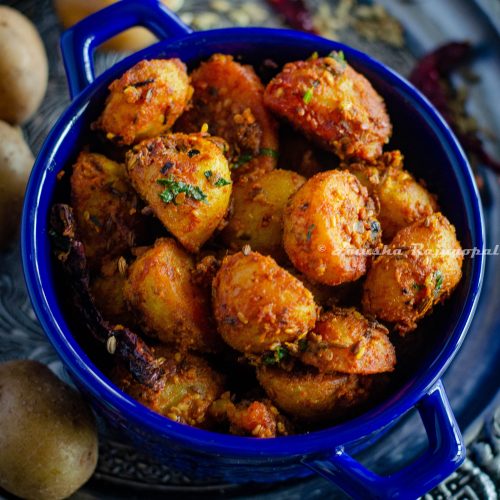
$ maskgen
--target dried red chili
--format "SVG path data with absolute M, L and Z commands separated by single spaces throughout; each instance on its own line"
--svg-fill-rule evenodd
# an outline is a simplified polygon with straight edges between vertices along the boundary
M 287 25 L 295 29 L 312 33 L 317 33 L 316 28 L 315 30 L 312 16 L 309 10 L 303 0 L 267 0 L 270 5 L 275 9 L 277 13 L 281 15 Z
M 453 98 L 454 89 L 449 79 L 450 74 L 459 66 L 472 56 L 472 46 L 467 42 L 452 42 L 440 47 L 422 58 L 410 74 L 410 80 L 417 88 L 423 92 L 440 112 L 454 131 L 465 150 L 476 157 L 479 162 L 500 173 L 500 163 L 496 160 L 485 150 L 483 142 L 475 130 L 462 131 L 459 125 L 457 116 L 450 103 Z

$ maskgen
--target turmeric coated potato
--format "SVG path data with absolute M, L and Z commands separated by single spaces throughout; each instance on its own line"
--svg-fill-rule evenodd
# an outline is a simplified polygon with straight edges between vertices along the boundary
M 283 221 L 283 211 L 289 198 L 306 181 L 303 177 L 293 172 L 286 170 L 274 170 L 254 179 L 250 176 L 242 176 L 233 187 L 233 212 L 228 224 L 222 233 L 223 240 L 232 250 L 239 250 L 246 244 L 250 245 L 253 250 L 265 255 L 270 255 L 278 260 L 284 258 L 284 251 L 282 245 Z
M 264 97 L 265 104 L 279 116 L 284 118 L 296 128 L 318 144 L 335 153 L 342 159 L 349 158 L 372 159 L 381 155 L 383 145 L 387 143 L 393 130 L 382 98 L 373 88 L 368 80 L 349 66 L 343 58 L 343 53 L 339 52 L 323 58 L 312 58 L 306 61 L 299 61 L 286 64 L 281 72 L 267 86 Z
M 192 277 L 194 266 L 193 259 L 172 239 L 158 239 L 154 246 L 146 251 L 130 266 L 127 280 L 123 291 L 125 299 L 145 333 L 163 342 L 175 344 L 180 348 L 189 348 L 203 352 L 215 350 L 219 340 L 211 317 L 209 290 L 194 283 Z
M 278 435 L 287 435 L 289 424 L 279 413 L 278 409 L 269 400 L 257 401 L 244 400 L 238 403 L 232 403 L 229 393 L 224 393 L 221 398 L 215 401 L 211 406 L 209 410 L 211 416 L 217 421 L 229 423 L 229 433 L 231 434 L 262 438 L 276 437 Z
M 455 229 L 443 215 L 437 212 L 414 223 L 398 232 L 386 252 L 375 259 L 365 281 L 362 302 L 364 312 L 394 325 L 397 330 L 404 334 L 416 329 L 417 321 L 430 312 L 434 304 L 443 301 L 453 290 L 460 280 L 463 257 L 461 246 L 456 237 Z
M 380 206 L 379 219 L 382 229 L 382 237 L 385 242 L 390 242 L 398 231 L 415 221 L 431 214 L 438 209 L 435 197 L 407 171 L 403 169 L 403 156 L 400 151 L 393 151 L 384 154 L 373 163 L 361 162 L 345 165 L 369 191 L 370 195 L 378 199 Z
M 255 252 L 251 252 L 247 255 L 240 252 L 225 258 L 213 282 L 213 306 L 219 332 L 227 344 L 239 351 L 245 353 L 261 353 L 274 348 L 285 342 L 294 342 L 306 334 L 314 326 L 316 318 L 316 307 L 311 293 L 296 278 L 279 266 L 272 258 L 263 256 Z
M 191 98 L 193 90 L 189 83 L 186 67 L 180 60 L 175 59 L 142 60 L 109 85 L 110 93 L 106 101 L 104 110 L 99 118 L 93 125 L 94 129 L 103 131 L 108 139 L 119 145 L 129 145 L 137 143 L 144 139 L 151 138 L 168 131 L 187 106 Z
M 317 373 L 312 370 L 296 369 L 289 371 L 277 367 L 262 365 L 257 368 L 257 378 L 271 400 L 282 410 L 291 416 L 306 423 L 315 422 L 333 421 L 344 418 L 346 414 L 357 406 L 362 405 L 370 396 L 372 381 L 370 377 L 335 373 L 329 374 Z
M 169 346 L 157 346 L 154 350 L 154 354 L 165 374 L 156 388 L 151 388 L 139 383 L 120 365 L 116 367 L 112 375 L 113 381 L 125 392 L 138 401 L 152 410 L 168 418 L 177 422 L 203 428 L 209 407 L 222 393 L 224 389 L 224 378 L 212 368 L 206 360 L 199 356 L 184 352 L 179 352 Z
M 91 267 L 95 268 L 101 265 L 104 259 L 111 259 L 120 256 L 141 240 L 144 234 L 144 220 L 138 209 L 139 198 L 130 185 L 124 166 L 111 160 L 100 154 L 81 152 L 73 167 L 71 178 L 71 200 L 75 215 L 79 236 L 84 245 L 86 256 Z
M 290 199 L 284 213 L 284 231 L 283 240 L 285 250 L 295 267 L 312 280 L 329 285 L 334 285 L 356 280 L 366 273 L 369 257 L 366 252 L 377 246 L 380 240 L 380 225 L 376 217 L 376 209 L 374 201 L 370 198 L 367 191 L 352 174 L 346 171 L 329 171 L 317 174 L 306 182 Z
M 197 134 L 188 135 L 179 133 L 162 136 L 142 142 L 127 153 L 127 168 L 133 186 L 168 230 L 176 237 L 188 251 L 197 252 L 202 244 L 209 238 L 221 222 L 226 213 L 229 204 L 232 186 L 228 163 L 217 142 Z
M 367 375 L 377 373 L 393 371 L 396 361 L 395 350 L 388 337 L 389 331 L 382 325 L 374 321 L 370 321 L 353 308 L 334 308 L 333 310 L 325 313 L 318 320 L 313 331 L 308 334 L 306 346 L 300 358 L 303 363 L 314 366 L 322 373 L 332 373 L 336 372 Z
M 251 171 L 257 167 L 267 171 L 273 169 L 276 165 L 278 153 L 277 123 L 263 104 L 264 87 L 252 67 L 235 62 L 231 55 L 216 54 L 191 73 L 191 80 L 194 90 L 192 107 L 183 114 L 176 125 L 176 130 L 184 132 L 198 132 L 206 122 L 210 134 L 224 138 L 229 143 L 229 155 L 235 176 Z

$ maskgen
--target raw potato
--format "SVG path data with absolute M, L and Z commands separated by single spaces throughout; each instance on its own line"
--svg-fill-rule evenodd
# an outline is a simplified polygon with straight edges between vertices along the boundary
M 317 174 L 308 180 L 290 199 L 284 213 L 284 229 L 283 240 L 285 250 L 295 267 L 313 281 L 329 285 L 335 285 L 356 280 L 366 273 L 369 260 L 368 251 L 378 245 L 380 238 L 380 225 L 376 218 L 377 213 L 375 203 L 369 196 L 366 188 L 361 185 L 354 175 L 346 171 L 333 170 Z
M 199 134 L 186 134 L 176 133 L 141 142 L 127 153 L 127 167 L 132 184 L 140 195 L 149 205 L 156 216 L 187 250 L 195 253 L 208 240 L 219 225 L 226 213 L 229 204 L 232 186 L 228 163 L 217 141 Z
M 365 281 L 362 302 L 364 312 L 381 320 L 393 324 L 396 330 L 405 334 L 415 329 L 419 320 L 430 312 L 435 304 L 447 298 L 461 279 L 463 256 L 461 247 L 456 237 L 455 228 L 441 213 L 437 212 L 414 223 L 398 232 L 388 247 L 391 253 L 382 254 L 374 261 Z
M 283 222 L 283 211 L 290 196 L 295 193 L 306 180 L 297 173 L 286 170 L 274 170 L 255 179 L 251 176 L 242 176 L 233 187 L 233 212 L 228 224 L 222 234 L 224 242 L 233 250 L 239 250 L 246 244 L 259 253 L 269 255 L 278 260 L 282 260 L 285 256 L 282 244 Z
M 12 124 L 21 124 L 28 120 L 38 108 L 46 92 L 48 77 L 48 63 L 43 43 L 34 25 L 21 13 L 6 6 L 0 6 L 0 120 L 4 120 Z
M 34 161 L 33 156 L 23 137 L 20 129 L 13 127 L 4 122 L 0 121 L 0 216 L 0 250 L 6 248 L 14 239 L 20 220 L 23 199 L 27 181 Z
M 84 18 L 99 10 L 100 10 L 111 4 L 116 2 L 116 0 L 54 0 L 54 7 L 64 27 L 69 28 Z M 134 27 L 114 37 L 110 40 L 104 43 L 100 48 L 112 51 L 120 51 L 135 52 L 143 48 L 156 42 L 157 38 L 147 29 L 140 27 Z M 178 10 L 182 4 L 182 0 L 161 0 L 165 5 L 172 10 Z
M 252 252 L 245 256 L 242 252 L 224 258 L 222 265 L 213 282 L 213 308 L 219 331 L 225 341 L 236 350 L 245 353 L 261 353 L 274 348 L 285 342 L 295 342 L 313 328 L 316 318 L 316 306 L 312 294 L 303 286 L 301 282 L 281 267 L 271 258 Z
M 98 442 L 96 425 L 94 417 L 78 393 L 58 379 L 46 366 L 38 362 L 26 360 L 6 362 L 0 365 L 0 487 L 22 498 L 46 500 L 67 498 L 90 478 L 96 466 L 98 454 Z

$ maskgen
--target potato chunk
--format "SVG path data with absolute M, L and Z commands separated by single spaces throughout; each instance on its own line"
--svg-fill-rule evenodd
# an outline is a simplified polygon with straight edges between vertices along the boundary
M 100 266 L 104 259 L 112 259 L 120 256 L 141 240 L 145 232 L 144 218 L 138 210 L 139 199 L 129 182 L 124 166 L 111 160 L 100 154 L 81 152 L 73 168 L 71 179 L 71 198 L 80 238 L 85 247 L 85 253 L 90 266 L 94 268 Z
M 163 224 L 181 243 L 188 251 L 197 252 L 202 244 L 210 237 L 223 218 L 228 208 L 232 187 L 228 163 L 217 143 L 198 134 L 171 134 L 142 142 L 127 153 L 127 167 L 132 184 Z
M 265 104 L 278 115 L 284 118 L 318 144 L 335 153 L 342 159 L 349 158 L 371 159 L 380 156 L 384 144 L 388 142 L 392 131 L 392 127 L 382 98 L 373 88 L 369 81 L 345 62 L 341 53 L 333 53 L 327 57 L 294 62 L 286 64 L 281 72 L 267 86 L 264 97 Z
M 306 347 L 300 358 L 303 363 L 315 366 L 321 373 L 332 373 L 336 372 L 367 375 L 377 373 L 393 371 L 396 361 L 395 350 L 388 337 L 389 332 L 384 326 L 374 321 L 370 321 L 363 316 L 353 308 L 334 308 L 333 310 L 325 313 L 321 316 L 312 332 L 308 335 Z
M 109 87 L 110 92 L 103 112 L 92 128 L 104 131 L 108 139 L 119 145 L 130 145 L 145 139 L 154 137 L 169 130 L 187 106 L 194 91 L 190 85 L 185 65 L 178 59 L 141 61 L 122 75 L 119 79 L 113 81 Z
M 231 347 L 244 353 L 262 353 L 279 345 L 283 342 L 294 342 L 313 328 L 316 318 L 316 307 L 311 293 L 295 278 L 281 267 L 271 258 L 252 252 L 246 255 L 240 252 L 225 258 L 213 282 L 213 306 L 219 332 L 223 338 Z
M 206 122 L 210 134 L 224 138 L 229 144 L 229 155 L 235 176 L 252 171 L 257 167 L 267 171 L 276 167 L 278 148 L 277 123 L 263 104 L 264 87 L 252 67 L 235 62 L 231 55 L 215 54 L 191 73 L 191 80 L 194 90 L 192 107 L 184 113 L 176 125 L 176 130 L 187 132 L 198 132 Z
M 454 227 L 442 214 L 437 212 L 414 223 L 398 232 L 387 249 L 392 252 L 381 255 L 375 259 L 364 284 L 362 304 L 364 312 L 392 324 L 403 334 L 415 330 L 417 321 L 430 312 L 434 304 L 444 300 L 453 290 L 460 280 L 463 256 L 460 244 L 457 240 Z
M 306 181 L 303 177 L 293 172 L 286 170 L 274 170 L 255 179 L 250 176 L 243 176 L 233 187 L 233 212 L 228 224 L 222 234 L 224 242 L 233 250 L 240 250 L 245 244 L 249 244 L 253 250 L 265 255 L 270 255 L 278 260 L 284 258 L 284 251 L 282 245 L 283 221 L 283 211 L 289 198 Z
M 366 272 L 369 257 L 366 251 L 376 246 L 380 239 L 380 225 L 376 218 L 375 202 L 369 197 L 367 191 L 352 174 L 346 171 L 328 171 L 317 174 L 307 181 L 290 199 L 284 213 L 284 247 L 294 266 L 312 280 L 329 285 L 336 285 L 358 279 Z
M 221 394 L 224 390 L 223 377 L 210 366 L 206 360 L 199 356 L 184 352 L 179 352 L 169 346 L 159 346 L 154 349 L 154 354 L 166 374 L 156 388 L 151 388 L 139 383 L 130 375 L 129 371 L 120 366 L 116 367 L 112 376 L 113 381 L 125 392 L 141 403 L 156 412 L 174 421 L 194 426 L 203 426 L 210 406 Z
M 257 378 L 271 400 L 282 410 L 292 416 L 306 423 L 332 421 L 342 419 L 351 411 L 358 406 L 366 402 L 369 397 L 372 384 L 372 378 L 365 376 L 351 375 L 336 373 L 331 374 L 317 373 L 311 370 L 295 369 L 290 372 L 277 367 L 262 365 L 257 368 Z
M 390 242 L 398 231 L 415 221 L 431 214 L 438 209 L 435 197 L 407 171 L 403 169 L 403 156 L 400 151 L 393 151 L 384 154 L 373 163 L 361 162 L 345 165 L 369 191 L 370 195 L 378 199 L 380 206 L 380 211 L 378 216 L 382 229 L 382 237 L 385 242 Z
M 181 348 L 189 348 L 203 352 L 215 350 L 219 339 L 214 326 L 209 306 L 210 302 L 209 291 L 193 283 L 192 275 L 194 266 L 192 258 L 172 239 L 158 239 L 154 246 L 142 254 L 129 268 L 129 275 L 124 288 L 124 298 L 135 313 L 137 320 L 147 334 L 164 342 L 175 344 Z

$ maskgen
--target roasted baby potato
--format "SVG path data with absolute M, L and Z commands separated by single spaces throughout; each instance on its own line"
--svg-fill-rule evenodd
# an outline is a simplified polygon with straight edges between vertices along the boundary
M 186 108 L 191 98 L 193 90 L 189 83 L 186 67 L 180 60 L 175 59 L 145 60 L 138 63 L 109 85 L 110 93 L 106 101 L 104 110 L 99 118 L 93 125 L 93 129 L 103 131 L 108 139 L 119 145 L 129 145 L 137 143 L 145 139 L 154 137 L 169 130 L 177 119 Z
M 313 331 L 308 334 L 306 346 L 302 353 L 300 358 L 303 363 L 314 366 L 322 373 L 332 373 L 336 372 L 366 375 L 393 371 L 396 361 L 395 350 L 388 337 L 389 331 L 382 325 L 374 321 L 370 321 L 353 308 L 334 308 L 333 310 L 325 313 L 318 320 Z
M 284 229 L 283 240 L 285 250 L 295 267 L 312 280 L 329 285 L 336 285 L 360 278 L 366 271 L 369 258 L 365 251 L 377 246 L 380 240 L 380 225 L 376 217 L 376 209 L 374 201 L 370 198 L 367 191 L 350 172 L 333 170 L 317 174 L 306 182 L 290 199 L 284 213 Z
M 271 110 L 288 121 L 296 128 L 318 144 L 335 153 L 342 159 L 348 158 L 373 159 L 381 155 L 383 145 L 387 143 L 393 130 L 382 98 L 373 88 L 369 81 L 345 62 L 342 52 L 334 52 L 327 57 L 294 62 L 286 64 L 281 72 L 268 84 L 264 96 L 264 102 Z
M 182 349 L 188 348 L 203 352 L 216 350 L 219 340 L 209 307 L 210 303 L 209 290 L 194 284 L 192 277 L 194 266 L 193 259 L 172 238 L 158 239 L 154 246 L 145 252 L 130 266 L 127 280 L 123 292 L 125 299 L 145 333 L 163 342 L 174 344 Z
M 378 199 L 380 206 L 380 211 L 378 216 L 382 229 L 382 237 L 385 242 L 390 242 L 396 233 L 413 222 L 431 214 L 438 209 L 435 197 L 407 171 L 403 169 L 403 156 L 400 151 L 393 151 L 384 154 L 374 162 L 359 162 L 341 165 L 349 169 L 368 190 L 370 195 Z
M 263 353 L 276 347 L 285 342 L 295 342 L 313 328 L 316 318 L 316 307 L 311 293 L 294 277 L 278 265 L 273 259 L 252 251 L 246 255 L 240 252 L 225 258 L 213 282 L 213 306 L 219 333 L 230 346 L 243 353 Z
M 262 365 L 257 368 L 257 378 L 271 400 L 282 410 L 291 416 L 306 423 L 328 421 L 333 421 L 344 418 L 349 411 L 362 404 L 369 398 L 372 381 L 371 377 L 336 373 L 329 374 L 319 373 L 312 370 L 295 368 L 292 372 L 278 367 Z
M 388 248 L 388 252 L 377 257 L 368 273 L 364 286 L 362 303 L 364 312 L 394 325 L 395 329 L 404 334 L 416 329 L 418 319 L 428 314 L 434 305 L 448 297 L 460 280 L 463 257 L 461 246 L 457 240 L 454 227 L 441 213 L 437 212 L 399 231 Z
M 194 90 L 192 107 L 185 112 L 176 124 L 176 130 L 184 132 L 199 132 L 203 125 L 207 123 L 209 133 L 224 138 L 229 144 L 229 155 L 235 177 L 253 170 L 257 167 L 266 171 L 273 169 L 276 165 L 278 153 L 278 138 L 276 122 L 264 105 L 263 100 L 264 87 L 252 67 L 235 62 L 231 55 L 215 54 L 207 62 L 203 62 L 191 75 L 191 80 Z
M 184 352 L 180 352 L 168 346 L 159 346 L 154 349 L 154 354 L 159 364 L 163 368 L 165 375 L 156 387 L 151 388 L 139 383 L 133 379 L 128 370 L 119 365 L 115 369 L 112 375 L 113 381 L 125 392 L 141 403 L 156 412 L 174 421 L 200 427 L 204 424 L 209 407 L 222 393 L 224 389 L 224 378 L 210 366 L 206 360 L 199 356 Z
M 231 434 L 262 438 L 276 437 L 278 435 L 287 435 L 289 424 L 279 413 L 278 409 L 268 400 L 258 401 L 244 400 L 238 403 L 233 403 L 230 398 L 230 394 L 226 392 L 221 397 L 212 404 L 209 410 L 210 414 L 216 421 L 229 423 L 229 433 Z
M 253 250 L 265 255 L 269 255 L 280 261 L 284 256 L 284 251 L 282 245 L 283 221 L 283 211 L 289 198 L 306 181 L 303 177 L 291 171 L 285 170 L 273 170 L 255 179 L 251 176 L 242 176 L 233 187 L 233 212 L 228 224 L 222 233 L 223 240 L 232 250 L 239 250 L 246 244 L 250 245 Z
M 76 219 L 79 235 L 85 247 L 85 253 L 91 267 L 95 268 L 101 266 L 104 259 L 110 259 L 118 257 L 125 253 L 143 238 L 145 231 L 144 219 L 138 210 L 139 197 L 130 185 L 124 166 L 111 160 L 100 154 L 86 152 L 82 152 L 73 166 L 71 178 L 71 199 Z
M 188 251 L 197 252 L 202 244 L 210 237 L 225 216 L 229 203 L 232 188 L 229 167 L 226 159 L 217 142 L 197 134 L 188 135 L 179 133 L 162 136 L 142 142 L 126 154 L 127 167 L 131 181 L 134 187 L 164 225 L 181 243 Z

